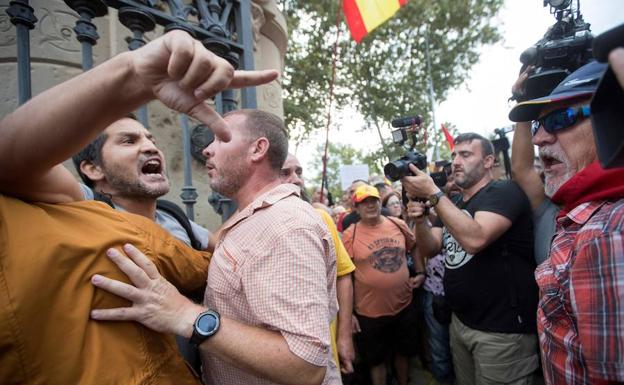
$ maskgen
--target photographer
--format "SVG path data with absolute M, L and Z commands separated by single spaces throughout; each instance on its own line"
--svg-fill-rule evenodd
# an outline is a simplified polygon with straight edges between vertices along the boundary
M 491 172 L 494 160 L 494 150 L 491 142 L 476 133 L 464 133 L 456 138 L 452 166 L 455 183 L 463 189 L 463 197 L 456 207 L 435 184 L 431 177 L 410 164 L 412 175 L 402 178 L 403 187 L 411 198 L 429 199 L 429 206 L 434 207 L 440 220 L 431 229 L 424 219 L 425 205 L 419 203 L 421 213 L 416 223 L 416 235 L 420 253 L 425 257 L 435 256 L 443 248 L 446 252 L 444 284 L 445 296 L 453 312 L 450 330 L 451 347 L 456 378 L 459 385 L 479 383 L 498 384 L 526 384 L 532 382 L 532 374 L 538 366 L 537 341 L 534 331 L 537 290 L 532 274 L 535 267 L 532 249 L 532 229 L 530 203 L 522 191 L 513 181 L 494 181 Z

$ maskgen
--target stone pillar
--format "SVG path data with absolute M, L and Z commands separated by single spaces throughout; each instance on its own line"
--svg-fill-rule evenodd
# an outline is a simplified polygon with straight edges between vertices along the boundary
M 80 44 L 76 39 L 73 29 L 79 16 L 66 6 L 62 0 L 31 0 L 30 4 L 39 20 L 31 34 L 32 78 L 33 96 L 63 81 L 82 73 Z M 275 0 L 256 0 L 252 3 L 255 46 L 254 58 L 256 69 L 276 69 L 283 72 L 287 37 L 285 19 L 278 9 Z M 167 160 L 171 189 L 165 198 L 182 205 L 180 195 L 183 184 L 183 155 L 182 136 L 178 114 L 163 106 L 160 102 L 155 101 L 148 104 L 149 123 L 158 145 L 163 151 Z M 0 118 L 17 108 L 17 85 L 15 28 L 10 22 L 6 11 L 10 0 L 0 0 L 0 84 L 4 85 L 0 91 Z M 94 48 L 94 66 L 115 55 L 127 50 L 126 36 L 131 36 L 131 32 L 118 22 L 116 9 L 110 8 L 107 16 L 94 19 L 100 38 Z M 192 160 L 193 182 L 199 196 L 195 208 L 195 221 L 215 231 L 220 225 L 220 217 L 214 213 L 207 201 L 210 191 L 205 170 L 201 162 Z M 283 116 L 280 80 L 258 88 L 258 108 Z M 145 35 L 148 41 L 162 34 L 163 28 L 157 27 L 155 31 Z M 73 171 L 73 165 L 68 161 L 65 165 Z

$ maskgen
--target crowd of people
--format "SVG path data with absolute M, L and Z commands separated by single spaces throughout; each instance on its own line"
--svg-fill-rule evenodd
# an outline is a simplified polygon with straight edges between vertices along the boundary
M 542 380 L 547 384 L 612 384 L 624 382 L 624 168 L 603 170 L 597 159 L 588 104 L 607 66 L 593 61 L 570 74 L 546 97 L 518 103 L 509 115 L 517 123 L 513 140 L 512 181 L 494 172 L 497 155 L 490 140 L 467 131 L 454 138 L 454 151 L 445 168 L 446 186 L 438 186 L 429 174 L 409 164 L 409 174 L 393 185 L 382 177 L 353 181 L 338 204 L 330 206 L 325 189 L 312 188 L 309 200 L 300 162 L 289 150 L 283 120 L 260 110 L 237 110 L 220 117 L 204 100 L 224 89 L 264 84 L 277 78 L 277 71 L 237 71 L 183 31 L 172 31 L 135 51 L 120 54 L 88 72 L 43 92 L 0 121 L 0 335 L 0 383 L 105 384 L 409 384 L 411 359 L 418 356 L 439 384 L 531 384 Z M 164 157 L 150 133 L 129 114 L 139 106 L 155 99 L 208 125 L 216 138 L 203 152 L 210 188 L 236 202 L 239 210 L 213 234 L 190 220 L 172 203 L 160 199 L 169 189 Z M 610 55 L 611 67 L 624 85 L 624 48 Z M 61 163 L 72 157 L 83 185 Z M 523 72 L 514 87 L 520 94 L 528 72 Z M 534 167 L 534 145 L 539 148 L 540 169 Z

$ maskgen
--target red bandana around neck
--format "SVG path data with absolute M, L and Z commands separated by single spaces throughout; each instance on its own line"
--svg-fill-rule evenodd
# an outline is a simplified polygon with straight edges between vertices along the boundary
M 617 168 L 606 170 L 601 167 L 598 161 L 594 161 L 572 177 L 559 188 L 552 198 L 553 202 L 562 206 L 562 208 L 558 216 L 561 217 L 582 203 L 591 201 L 618 198 L 624 197 L 624 168 Z

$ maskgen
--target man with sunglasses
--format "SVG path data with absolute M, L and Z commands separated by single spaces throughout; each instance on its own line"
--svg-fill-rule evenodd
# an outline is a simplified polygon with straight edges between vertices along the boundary
M 532 121 L 533 143 L 538 146 L 545 173 L 545 194 L 562 207 L 557 217 L 556 232 L 552 242 L 549 258 L 539 266 L 535 274 L 540 290 L 540 299 L 537 318 L 546 384 L 600 384 L 624 381 L 624 334 L 621 327 L 624 322 L 624 185 L 624 169 L 603 170 L 598 163 L 590 118 L 589 103 L 607 66 L 592 62 L 582 67 L 563 80 L 548 96 L 520 103 L 513 108 L 509 115 L 512 121 Z

